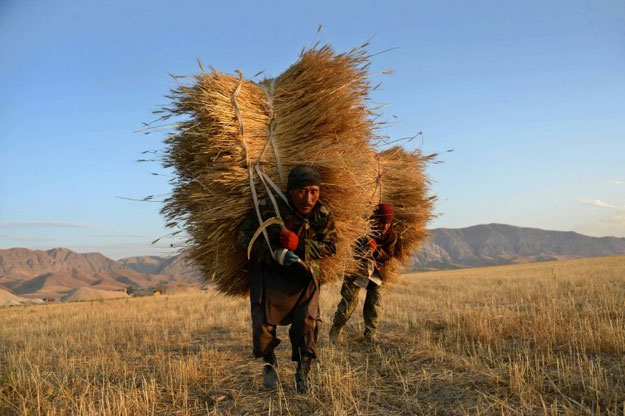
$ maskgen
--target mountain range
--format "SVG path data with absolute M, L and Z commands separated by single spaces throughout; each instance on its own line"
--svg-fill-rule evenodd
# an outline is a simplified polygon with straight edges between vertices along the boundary
M 171 285 L 200 285 L 199 273 L 187 264 L 181 255 L 168 258 L 152 256 L 131 257 L 115 261 L 99 253 L 77 253 L 65 248 L 57 248 L 49 250 L 31 250 L 23 248 L 0 249 L 0 287 L 8 290 L 14 294 L 25 297 L 52 298 L 59 298 L 80 287 L 89 287 L 105 291 L 128 290 L 140 291 L 145 289 Z
M 609 237 L 592 237 L 573 232 L 550 231 L 533 228 L 519 227 L 502 224 L 486 224 L 457 229 L 441 228 L 432 230 L 428 241 L 413 257 L 408 268 L 412 271 L 435 270 L 486 266 L 543 261 L 625 254 L 625 238 Z
M 140 256 L 125 258 L 115 261 L 99 253 L 77 253 L 65 248 L 57 248 L 45 251 L 20 248 L 0 249 L 0 288 L 7 290 L 15 295 L 27 298 L 61 298 L 81 287 L 88 287 L 105 291 L 128 290 L 139 291 L 157 287 L 177 285 L 202 285 L 199 271 L 186 262 L 183 254 L 174 257 Z M 550 231 L 499 224 L 489 224 L 457 229 L 440 228 L 432 230 L 429 241 L 413 256 L 407 269 L 411 271 L 435 270 L 508 264 L 563 259 L 625 254 L 625 238 L 608 237 L 598 238 L 586 236 L 573 232 Z

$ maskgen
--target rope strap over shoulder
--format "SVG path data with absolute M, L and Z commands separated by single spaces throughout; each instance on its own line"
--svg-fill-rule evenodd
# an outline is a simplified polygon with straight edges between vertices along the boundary
M 240 91 L 243 81 L 242 72 L 238 70 L 236 71 L 239 75 L 239 83 L 235 89 L 232 96 L 232 101 L 239 126 L 239 130 L 241 142 L 245 155 L 251 192 L 257 217 L 259 224 L 263 224 L 263 221 L 259 206 L 259 202 L 254 183 L 254 171 L 251 163 L 248 149 L 244 133 L 244 125 L 240 110 L 237 101 L 237 97 Z M 265 229 L 263 227 L 262 232 L 270 250 L 273 252 L 268 235 Z
M 271 143 L 276 161 L 279 178 L 283 187 L 286 186 L 285 176 L 282 168 L 282 164 L 280 158 L 279 150 L 275 141 L 275 133 L 277 122 L 275 117 L 274 106 L 275 82 L 275 78 L 269 82 L 269 89 L 263 84 L 260 85 L 266 96 L 270 115 L 269 132 L 269 136 L 264 148 L 259 157 L 259 161 L 269 141 Z
M 282 228 L 285 229 L 277 202 L 273 194 L 272 189 L 282 199 L 289 208 L 291 208 L 287 199 L 280 189 L 262 169 L 261 164 L 261 160 L 269 144 L 273 147 L 277 167 L 281 182 L 284 186 L 284 178 L 279 153 L 275 141 L 275 134 L 276 122 L 274 113 L 273 100 L 275 85 L 275 79 L 271 79 L 269 91 L 264 85 L 261 85 L 267 97 L 270 114 L 269 132 L 268 137 L 255 163 L 252 165 L 247 145 L 244 134 L 244 125 L 240 110 L 237 101 L 237 97 L 240 91 L 243 81 L 242 72 L 237 70 L 240 80 L 232 96 L 232 101 L 239 125 L 239 130 L 243 149 L 244 149 L 251 191 L 259 226 L 248 246 L 248 260 L 251 253 L 251 248 L 256 239 L 261 231 L 265 239 L 272 254 L 274 253 L 266 229 L 270 225 L 276 224 L 275 220 L 282 224 Z M 254 171 L 255 169 L 267 192 L 267 194 L 273 206 L 276 217 L 263 221 L 260 210 L 258 196 L 255 188 L 254 177 Z
M 378 172 L 376 177 L 375 180 L 376 185 L 369 202 L 371 204 L 373 201 L 376 193 L 379 189 L 379 199 L 378 203 L 382 203 L 383 185 L 383 170 L 381 164 L 381 159 L 379 154 L 376 156 Z

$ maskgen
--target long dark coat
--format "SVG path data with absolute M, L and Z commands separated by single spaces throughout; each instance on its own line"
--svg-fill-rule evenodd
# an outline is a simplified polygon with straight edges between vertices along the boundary
M 295 252 L 305 263 L 306 267 L 296 263 L 287 267 L 278 264 L 271 255 L 272 250 L 280 248 L 279 237 L 281 230 L 279 226 L 272 226 L 267 229 L 271 246 L 271 250 L 262 235 L 256 240 L 252 253 L 252 267 L 250 293 L 252 320 L 256 337 L 256 332 L 262 333 L 262 325 L 291 325 L 290 334 L 294 357 L 301 343 L 309 344 L 306 352 L 313 355 L 320 321 L 319 302 L 319 260 L 336 252 L 336 232 L 333 215 L 330 209 L 325 203 L 318 201 L 308 216 L 303 216 L 293 211 L 283 201 L 279 200 L 279 210 L 286 227 L 298 235 L 299 244 Z M 250 239 L 259 226 L 256 211 L 251 211 L 239 229 L 238 242 L 247 249 Z M 272 204 L 266 200 L 262 200 L 259 205 L 263 221 L 275 216 Z M 279 341 L 272 341 L 275 345 L 265 345 L 255 339 L 254 355 L 260 356 L 274 347 Z

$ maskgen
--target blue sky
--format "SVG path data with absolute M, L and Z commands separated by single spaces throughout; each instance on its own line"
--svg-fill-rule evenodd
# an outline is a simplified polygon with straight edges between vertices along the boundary
M 163 134 L 134 134 L 158 106 L 166 103 L 164 96 L 174 84 L 168 74 L 197 73 L 197 59 L 227 73 L 239 68 L 250 77 L 259 71 L 276 76 L 296 60 L 302 47 L 311 45 L 319 24 L 324 25 L 318 40 L 332 44 L 337 51 L 346 51 L 375 35 L 370 51 L 395 50 L 373 57 L 372 72 L 393 69 L 393 75 L 375 77 L 384 83 L 373 99 L 389 104 L 385 111 L 399 120 L 384 132 L 394 138 L 423 133 L 422 138 L 411 143 L 429 153 L 454 149 L 441 157 L 444 163 L 430 167 L 440 215 L 431 227 L 459 227 L 495 222 L 557 230 L 572 230 L 595 236 L 613 235 L 625 237 L 625 19 L 623 0 L 513 1 L 266 2 L 148 1 L 72 1 L 44 2 L 4 0 L 0 3 L 0 126 L 0 248 L 21 247 L 44 249 L 61 246 L 78 251 L 99 251 L 113 258 L 135 255 L 173 253 L 166 238 L 154 246 L 149 242 L 167 233 L 157 204 L 116 199 L 168 194 L 170 185 L 158 163 L 136 163 L 144 150 L 161 149 Z

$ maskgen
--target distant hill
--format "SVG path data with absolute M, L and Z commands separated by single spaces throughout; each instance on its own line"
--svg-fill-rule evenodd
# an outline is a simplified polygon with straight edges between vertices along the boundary
M 171 285 L 190 284 L 200 285 L 199 273 L 191 267 L 187 266 L 182 256 L 163 258 L 151 256 L 129 258 L 118 261 L 110 259 L 99 253 L 77 253 L 65 248 L 57 248 L 45 251 L 20 248 L 0 249 L 0 287 L 5 289 L 18 296 L 58 298 L 69 294 L 79 287 L 87 287 L 103 291 L 117 291 L 130 288 L 144 289 Z
M 199 278 L 200 272 L 187 262 L 183 255 L 170 257 L 148 256 L 129 257 L 115 261 L 99 253 L 77 253 L 62 247 L 46 251 L 13 248 L 0 250 L 0 287 L 19 297 L 38 298 L 46 297 L 59 298 L 70 295 L 78 288 L 85 287 L 102 291 L 117 291 L 130 288 L 140 289 L 173 287 L 200 286 L 204 284 Z M 412 271 L 435 270 L 531 262 L 551 260 L 625 254 L 625 238 L 606 237 L 602 238 L 589 237 L 573 232 L 550 231 L 499 224 L 487 224 L 458 229 L 435 229 L 431 231 L 431 238 L 420 251 L 416 252 L 407 270 Z
M 499 224 L 487 224 L 458 229 L 441 228 L 432 230 L 430 239 L 420 251 L 416 253 L 408 269 L 414 271 L 447 269 L 496 265 L 574 258 L 592 257 L 625 254 L 625 238 L 607 237 L 598 238 L 586 236 L 573 232 L 550 231 Z
M 188 263 L 183 255 L 172 256 L 174 257 L 143 256 L 129 257 L 118 260 L 119 263 L 131 269 L 141 273 L 156 274 L 179 277 L 179 282 L 190 283 L 195 282 L 199 274 L 198 270 Z

